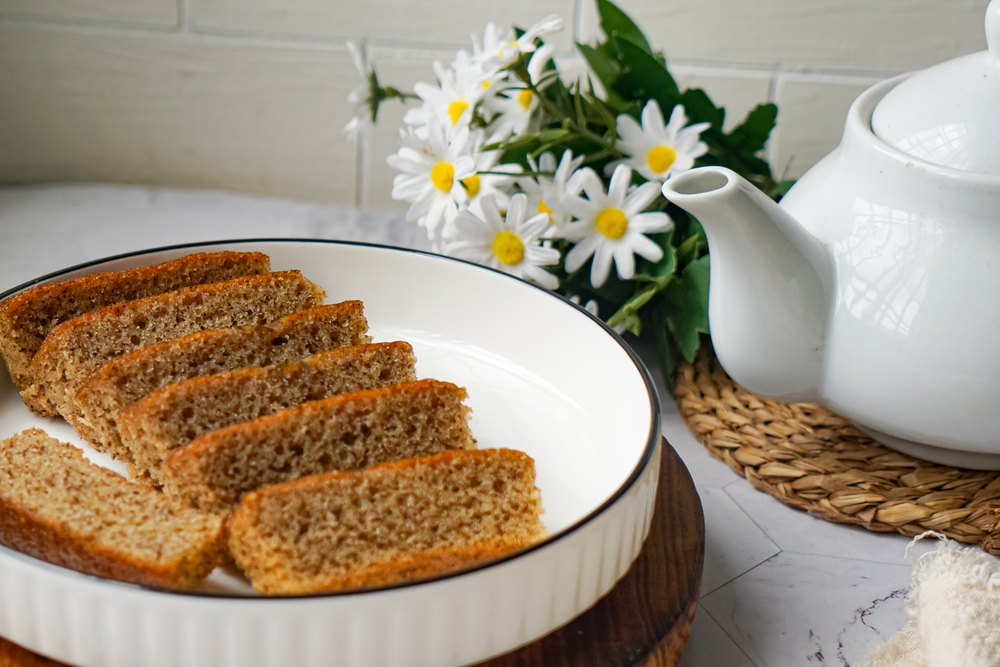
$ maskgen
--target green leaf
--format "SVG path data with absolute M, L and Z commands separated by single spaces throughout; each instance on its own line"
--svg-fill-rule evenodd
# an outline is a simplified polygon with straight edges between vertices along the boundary
M 621 72 L 611 87 L 627 100 L 639 101 L 644 103 L 650 99 L 656 99 L 664 115 L 669 117 L 670 112 L 680 99 L 680 93 L 676 82 L 664 66 L 639 46 L 626 39 L 614 38 L 614 42 L 619 51 L 619 60 L 621 64 Z
M 679 354 L 677 344 L 667 324 L 665 312 L 665 302 L 662 298 L 653 310 L 652 320 L 655 324 L 654 333 L 660 370 L 666 387 L 671 394 L 675 394 L 677 361 Z
M 619 64 L 602 52 L 586 44 L 577 43 L 576 46 L 587 62 L 591 70 L 603 85 L 605 89 L 610 89 L 620 70 Z
M 689 119 L 690 123 L 708 122 L 712 124 L 712 129 L 721 133 L 725 118 L 725 110 L 717 107 L 702 89 L 687 89 L 681 96 L 680 102 L 684 105 L 685 112 Z M 664 116 L 669 119 L 668 112 L 664 111 Z
M 681 352 L 687 361 L 694 361 L 700 342 L 699 333 L 709 333 L 708 305 L 710 258 L 707 255 L 688 264 L 679 278 L 673 281 L 663 292 L 666 304 L 666 320 Z
M 769 103 L 757 106 L 749 112 L 745 120 L 729 134 L 730 140 L 741 149 L 752 154 L 756 153 L 763 149 L 769 136 L 775 125 L 778 111 L 776 105 Z
M 615 37 L 625 37 L 651 55 L 652 50 L 646 37 L 636 23 L 618 7 L 608 0 L 597 0 L 596 4 L 600 19 L 601 28 L 611 41 Z
M 659 234 L 652 234 L 648 236 L 663 249 L 664 254 L 660 261 L 654 263 L 644 259 L 640 260 L 639 271 L 634 275 L 634 280 L 642 282 L 662 283 L 665 279 L 673 274 L 677 265 L 677 249 L 672 245 L 673 229 L 671 231 Z

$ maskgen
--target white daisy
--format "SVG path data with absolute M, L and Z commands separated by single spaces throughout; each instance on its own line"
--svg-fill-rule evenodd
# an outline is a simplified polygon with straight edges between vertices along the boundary
M 533 91 L 521 84 L 507 89 L 501 94 L 492 97 L 486 101 L 484 106 L 496 114 L 490 126 L 491 142 L 501 141 L 513 135 L 523 134 L 527 131 L 532 118 L 539 105 L 539 101 Z M 537 88 L 541 81 L 541 76 L 545 66 L 551 58 L 554 48 L 550 45 L 544 45 L 536 51 L 529 62 L 528 70 L 531 83 Z
M 407 221 L 417 221 L 428 230 L 428 238 L 435 239 L 442 221 L 451 221 L 459 211 L 457 201 L 466 197 L 460 181 L 475 173 L 475 162 L 468 152 L 469 130 L 464 127 L 450 134 L 436 118 L 432 118 L 426 127 L 428 137 L 420 138 L 411 127 L 408 132 L 400 131 L 405 145 L 394 155 L 388 156 L 387 163 L 393 168 L 403 172 L 394 178 L 392 194 L 393 199 L 410 201 L 411 205 L 406 216 Z
M 580 182 L 587 199 L 575 196 L 564 197 L 563 204 L 577 219 L 560 230 L 562 236 L 576 244 L 567 254 L 565 264 L 566 270 L 571 273 L 577 271 L 592 255 L 591 282 L 595 288 L 603 285 L 608 276 L 613 258 L 619 278 L 627 280 L 634 276 L 634 253 L 654 262 L 662 258 L 663 250 L 643 234 L 666 231 L 672 228 L 673 222 L 664 212 L 642 212 L 660 193 L 660 183 L 647 182 L 629 192 L 632 170 L 623 164 L 615 169 L 607 194 L 597 174 L 590 169 L 583 169 Z
M 665 125 L 659 105 L 654 99 L 646 104 L 641 115 L 642 127 L 631 117 L 624 114 L 618 116 L 617 123 L 618 140 L 617 148 L 629 158 L 620 161 L 638 172 L 648 180 L 664 181 L 670 176 L 693 168 L 694 160 L 707 152 L 708 146 L 700 140 L 700 133 L 712 125 L 706 122 L 685 127 L 688 121 L 683 105 L 676 105 L 673 109 L 669 123 Z M 614 168 L 615 164 L 610 164 L 608 168 Z
M 534 40 L 545 35 L 562 30 L 563 22 L 561 18 L 556 15 L 549 15 L 533 25 L 518 38 L 512 29 L 503 29 L 491 22 L 486 25 L 482 44 L 480 45 L 473 34 L 474 54 L 483 64 L 484 69 L 491 71 L 506 67 L 515 61 L 520 54 L 534 52 L 537 47 Z
M 522 178 L 517 181 L 518 186 L 527 195 L 529 211 L 548 214 L 550 227 L 546 235 L 557 234 L 559 229 L 571 220 L 572 216 L 563 205 L 564 196 L 579 194 L 581 187 L 580 179 L 583 172 L 577 171 L 586 156 L 573 157 L 572 150 L 565 150 L 557 168 L 554 155 L 548 151 L 541 155 L 537 164 L 529 155 L 528 160 L 529 164 L 533 172 L 554 172 L 554 177 L 539 175 L 528 178 Z
M 419 107 L 409 109 L 404 116 L 404 122 L 412 126 L 421 127 L 427 124 L 431 118 L 436 118 L 447 126 L 454 127 L 469 124 L 476 107 L 500 75 L 496 73 L 486 76 L 480 68 L 471 65 L 467 52 L 460 51 L 456 58 L 455 67 L 447 69 L 442 66 L 440 62 L 434 62 L 433 67 L 439 81 L 438 85 L 418 81 L 414 86 L 414 92 L 423 100 L 423 104 Z
M 478 215 L 482 216 L 481 204 L 484 198 L 492 197 L 499 208 L 505 210 L 509 204 L 511 187 L 521 169 L 520 165 L 513 163 L 497 164 L 502 155 L 502 151 L 480 152 L 483 141 L 483 131 L 475 131 L 470 142 L 472 146 L 471 152 L 475 163 L 475 173 L 461 181 L 464 191 L 465 198 L 459 201 L 462 206 L 468 208 Z M 481 172 L 505 172 L 509 175 Z
M 559 264 L 559 251 L 542 247 L 539 238 L 548 225 L 547 217 L 541 214 L 525 219 L 528 201 L 522 193 L 511 198 L 505 217 L 503 219 L 492 196 L 482 200 L 482 217 L 478 216 L 467 210 L 460 211 L 454 222 L 457 234 L 455 239 L 444 245 L 445 254 L 473 261 L 524 279 L 529 279 L 548 289 L 556 289 L 559 283 L 557 277 L 540 267 Z

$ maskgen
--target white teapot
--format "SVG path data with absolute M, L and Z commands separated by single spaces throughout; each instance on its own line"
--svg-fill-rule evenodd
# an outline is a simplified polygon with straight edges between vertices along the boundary
M 787 401 L 821 401 L 852 421 L 872 438 L 900 451 L 935 462 L 978 469 L 1000 470 L 1000 0 L 992 0 L 986 13 L 987 50 L 876 84 L 852 104 L 840 146 L 800 179 L 778 206 L 731 170 L 713 167 L 695 169 L 667 180 L 663 195 L 695 216 L 705 227 L 712 258 L 709 312 L 712 341 L 721 364 L 734 379 L 751 391 Z

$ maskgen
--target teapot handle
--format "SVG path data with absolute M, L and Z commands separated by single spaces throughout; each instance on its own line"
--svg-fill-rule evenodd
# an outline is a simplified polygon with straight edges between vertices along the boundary
M 1000 0 L 992 0 L 987 8 L 985 20 L 985 26 L 988 49 L 991 55 L 998 65 L 1000 65 Z

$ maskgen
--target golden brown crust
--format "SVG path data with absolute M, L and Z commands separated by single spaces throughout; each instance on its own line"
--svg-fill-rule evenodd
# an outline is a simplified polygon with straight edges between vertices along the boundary
M 227 522 L 229 551 L 260 593 L 291 594 L 386 584 L 449 572 L 502 556 L 544 538 L 545 530 L 539 519 L 542 510 L 532 459 L 521 451 L 488 449 L 444 452 L 433 456 L 394 461 L 355 471 L 330 472 L 249 492 Z
M 74 399 L 79 412 L 72 415 L 71 422 L 81 436 L 101 451 L 108 451 L 117 458 L 131 465 L 131 454 L 122 442 L 116 424 L 118 412 L 167 384 L 244 367 L 287 363 L 326 350 L 369 343 L 362 301 L 346 301 L 294 312 L 271 324 L 254 327 L 238 327 L 200 332 L 141 348 L 110 361 L 77 388 Z
M 269 257 L 260 253 L 220 252 L 192 254 L 160 264 L 121 271 L 101 273 L 52 284 L 41 285 L 24 291 L 0 303 L 0 352 L 6 361 L 13 381 L 20 390 L 30 385 L 29 362 L 49 332 L 62 322 L 116 303 L 155 295 L 206 282 L 219 282 L 241 276 L 267 273 L 270 269 Z
M 277 586 L 266 580 L 255 587 L 256 592 L 274 595 L 290 595 L 355 588 L 380 586 L 445 574 L 501 557 L 525 547 L 524 543 L 499 540 L 484 540 L 474 544 L 434 548 L 395 557 L 392 561 L 371 564 L 345 572 L 330 572 L 326 577 L 305 582 L 286 581 Z
M 19 488 L 17 477 L 33 473 L 11 463 L 25 460 L 5 457 L 8 467 L 4 472 L 13 478 L 5 479 L 0 494 L 0 542 L 14 549 L 53 564 L 96 576 L 145 585 L 182 588 L 194 586 L 219 563 L 224 546 L 225 535 L 222 522 L 204 515 L 198 515 L 199 530 L 209 529 L 208 537 L 199 543 L 192 539 L 177 557 L 152 559 L 122 544 L 102 542 L 102 532 L 80 532 L 65 515 L 69 507 L 43 506 L 35 499 L 23 496 L 31 490 Z M 127 489 L 131 493 L 159 495 L 155 490 L 138 487 L 112 472 L 86 461 L 80 450 L 51 438 L 39 429 L 29 429 L 0 443 L 2 450 L 28 450 L 27 458 L 46 478 L 47 484 L 65 484 L 76 498 L 72 510 L 102 517 L 104 525 L 120 521 L 120 516 L 135 509 L 128 505 L 129 494 L 120 495 L 121 503 L 115 506 L 96 506 L 92 491 L 98 488 Z M 182 529 L 184 519 L 161 525 L 165 534 Z M 161 497 L 154 500 L 164 514 L 170 513 L 168 499 Z M 145 510 L 138 510 L 145 521 L 156 521 L 157 517 L 148 515 Z M 80 475 L 69 475 L 71 465 Z M 36 506 L 27 506 L 32 499 Z M 54 468 L 55 474 L 45 473 Z
M 228 514 L 246 491 L 329 470 L 352 469 L 400 458 L 433 454 L 448 448 L 471 449 L 476 445 L 468 425 L 469 408 L 461 403 L 468 397 L 465 388 L 431 379 L 426 379 L 312 401 L 252 421 L 233 425 L 207 434 L 166 455 L 160 472 L 164 490 L 180 503 L 212 512 Z
M 62 323 L 49 334 L 31 361 L 30 370 L 34 383 L 21 393 L 28 406 L 42 414 L 61 414 L 70 418 L 72 411 L 72 395 L 77 385 L 95 372 L 109 360 L 140 348 L 201 330 L 272 322 L 292 312 L 320 305 L 325 295 L 323 289 L 306 279 L 297 270 L 236 278 L 228 281 L 194 286 L 159 295 L 112 305 Z
M 131 454 L 136 476 L 159 481 L 162 458 L 169 452 L 213 431 L 275 413 L 301 404 L 335 395 L 416 380 L 412 347 L 405 342 L 398 341 L 340 348 L 307 357 L 292 364 L 245 368 L 197 377 L 164 386 L 118 413 L 117 421 L 123 444 Z

